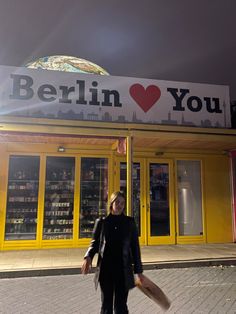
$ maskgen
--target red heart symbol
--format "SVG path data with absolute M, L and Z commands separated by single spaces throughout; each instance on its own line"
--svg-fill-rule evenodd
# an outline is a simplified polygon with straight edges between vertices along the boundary
M 137 83 L 131 86 L 129 91 L 131 96 L 142 109 L 145 112 L 147 112 L 157 101 L 160 97 L 161 96 L 161 92 L 158 86 L 152 85 L 149 86 L 145 89 L 142 85 Z

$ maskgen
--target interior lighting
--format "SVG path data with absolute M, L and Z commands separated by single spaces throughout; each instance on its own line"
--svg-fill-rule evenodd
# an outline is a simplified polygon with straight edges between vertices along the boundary
M 65 152 L 66 149 L 64 148 L 66 147 L 60 146 L 58 148 L 58 152 Z

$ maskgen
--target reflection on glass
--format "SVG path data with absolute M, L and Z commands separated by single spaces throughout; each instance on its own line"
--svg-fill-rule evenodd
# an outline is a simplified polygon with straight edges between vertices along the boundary
M 44 214 L 43 235 L 43 239 L 47 239 L 51 240 L 56 239 L 71 239 L 73 235 L 73 217 L 74 195 L 74 177 L 75 161 L 73 157 L 47 157 L 46 166 L 46 176 Z
M 178 160 L 177 163 L 178 189 L 178 209 L 179 231 L 179 235 L 202 235 L 202 204 L 201 181 L 201 166 L 199 161 L 194 161 Z
M 11 156 L 9 163 L 8 189 L 7 198 L 6 221 L 5 236 L 5 240 L 32 240 L 36 239 L 37 219 L 38 196 L 39 176 L 39 168 L 40 160 L 38 156 Z
M 135 220 L 138 229 L 139 237 L 140 235 L 140 163 L 133 163 L 133 198 L 132 202 L 133 206 L 132 210 L 132 214 Z M 126 196 L 127 187 L 127 183 L 126 179 L 127 175 L 127 169 L 126 164 L 127 163 L 124 162 L 120 163 L 120 191 L 122 191 L 125 195 Z
M 94 226 L 95 220 L 99 217 L 106 216 L 107 210 L 108 186 L 108 162 L 107 158 L 87 158 L 83 157 L 85 158 L 81 158 L 81 172 L 80 185 L 81 183 L 80 192 L 80 208 L 79 231 L 79 238 L 90 238 L 92 235 L 92 231 Z
M 168 164 L 160 163 L 151 163 L 150 166 L 150 218 L 151 236 L 165 236 L 170 235 L 169 210 L 169 168 Z

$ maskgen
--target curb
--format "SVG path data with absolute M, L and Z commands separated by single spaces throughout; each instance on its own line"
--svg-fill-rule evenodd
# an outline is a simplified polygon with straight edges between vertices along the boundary
M 236 258 L 220 258 L 222 259 L 190 260 L 177 261 L 165 262 L 159 262 L 143 263 L 143 269 L 146 270 L 164 269 L 179 268 L 202 267 L 219 267 L 226 266 L 224 267 L 236 266 Z M 79 266 L 75 268 L 64 267 L 62 268 L 54 268 L 34 269 L 12 270 L 0 271 L 0 279 L 14 278 L 31 277 L 48 276 L 71 275 L 77 275 L 82 273 Z M 94 266 L 91 270 L 91 273 L 94 273 L 96 268 Z
M 159 269 L 180 268 L 201 267 L 211 267 L 232 266 L 236 266 L 236 258 L 222 258 L 218 259 L 205 259 L 207 260 L 201 259 L 177 261 L 165 262 L 160 262 L 148 264 L 144 264 L 143 266 L 144 270 Z

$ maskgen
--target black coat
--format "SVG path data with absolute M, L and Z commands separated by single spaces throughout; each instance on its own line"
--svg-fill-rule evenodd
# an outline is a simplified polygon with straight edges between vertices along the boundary
M 134 219 L 131 217 L 124 215 L 122 220 L 123 234 L 121 241 L 122 241 L 122 256 L 124 275 L 125 285 L 128 290 L 134 287 L 134 277 L 133 273 L 139 274 L 143 272 L 141 260 L 140 250 L 136 225 Z M 97 268 L 95 275 L 95 287 L 97 288 L 103 256 L 106 246 L 105 233 L 106 227 L 109 222 L 109 217 L 97 219 L 94 227 L 92 240 L 90 246 L 86 252 L 85 257 L 89 256 L 92 260 L 96 253 L 98 253 Z

